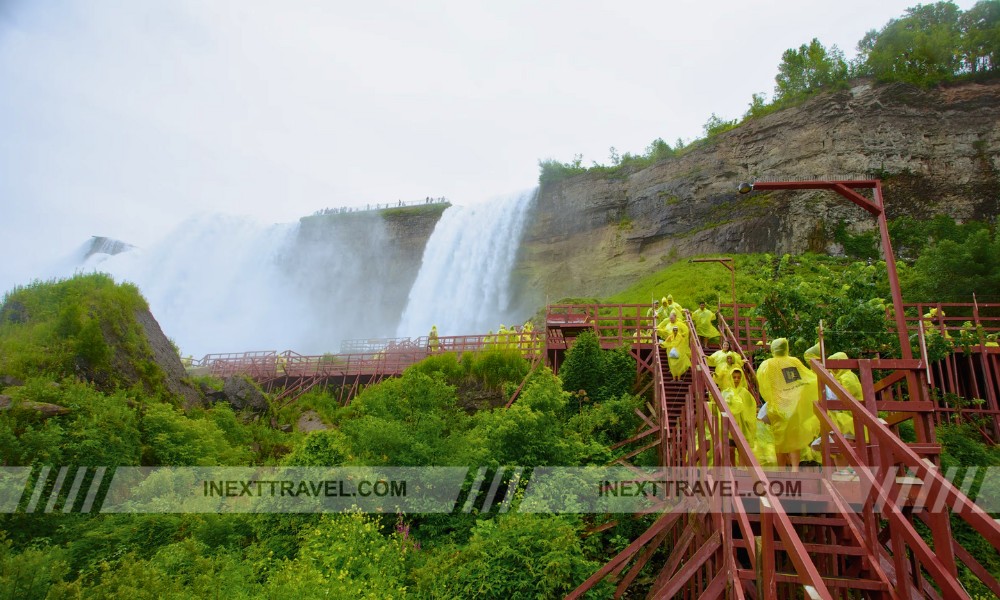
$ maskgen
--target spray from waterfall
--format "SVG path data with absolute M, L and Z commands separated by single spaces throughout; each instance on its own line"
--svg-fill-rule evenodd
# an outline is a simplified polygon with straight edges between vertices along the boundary
M 394 333 L 409 285 L 389 275 L 394 256 L 386 251 L 387 237 L 382 218 L 374 211 L 370 214 L 338 215 L 306 219 L 299 223 L 264 225 L 245 217 L 205 215 L 189 219 L 163 240 L 143 248 L 132 248 L 114 255 L 99 251 L 86 257 L 78 271 L 107 271 L 117 280 L 136 283 L 165 333 L 179 345 L 183 354 L 199 357 L 212 352 L 290 349 L 307 355 L 339 351 L 341 340 L 370 336 L 388 337 Z
M 537 193 L 537 189 L 469 207 L 452 206 L 445 211 L 427 243 L 419 272 L 411 291 L 396 334 L 401 337 L 426 336 L 432 326 L 437 325 L 440 335 L 457 335 L 481 333 L 496 329 L 500 323 L 509 323 L 522 317 L 513 313 L 510 291 L 510 277 L 520 243 L 526 214 Z
M 179 345 L 183 353 L 198 356 L 211 352 L 275 349 L 295 337 L 294 326 L 287 317 L 288 312 L 301 312 L 302 306 L 282 285 L 283 277 L 279 264 L 280 257 L 295 236 L 297 225 L 288 224 L 264 226 L 246 218 L 218 215 L 204 215 L 187 220 L 161 241 L 114 255 L 96 254 L 89 256 L 81 271 L 98 270 L 110 273 L 117 281 L 129 281 L 137 285 L 166 334 Z

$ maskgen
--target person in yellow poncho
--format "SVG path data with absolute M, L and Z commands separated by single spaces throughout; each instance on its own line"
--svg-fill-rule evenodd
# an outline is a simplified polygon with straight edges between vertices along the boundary
M 682 319 L 682 313 L 675 312 L 671 312 L 666 320 L 664 320 L 658 324 L 657 332 L 660 339 L 665 339 L 670 332 L 676 326 L 685 337 L 689 336 L 689 329 L 686 323 Z
M 811 418 L 815 424 L 813 401 L 804 394 L 810 374 L 809 369 L 798 359 L 788 355 L 788 339 L 779 337 L 771 343 L 772 358 L 765 360 L 757 370 L 759 391 L 767 406 L 766 412 L 774 439 L 777 466 L 788 466 L 797 471 L 802 451 L 816 438 L 809 423 Z
M 721 390 L 731 386 L 732 384 L 729 380 L 732 370 L 736 368 L 742 368 L 743 361 L 739 354 L 730 350 L 725 355 L 720 364 L 717 365 L 713 373 L 713 378 Z
M 520 331 L 518 331 L 517 326 L 513 325 L 508 329 L 508 332 L 506 346 L 507 349 L 518 349 L 518 341 L 520 338 Z
M 730 386 L 722 390 L 724 399 L 728 405 L 751 448 L 755 446 L 757 429 L 757 415 L 758 409 L 756 401 L 750 392 L 743 372 L 741 367 L 735 367 L 730 372 L 727 382 Z
M 652 336 L 653 328 L 658 325 L 662 318 L 661 313 L 661 304 L 659 300 L 655 300 L 650 308 L 646 311 L 645 316 L 649 318 L 648 324 L 648 328 L 637 328 L 634 338 L 637 343 L 648 343 L 652 342 Z
M 863 391 L 858 376 L 849 369 L 835 369 L 832 373 L 840 385 L 846 389 L 852 397 L 860 402 L 863 398 Z M 856 435 L 853 413 L 849 411 L 836 410 L 828 413 L 835 425 L 848 440 L 854 440 Z M 829 356 L 827 360 L 846 360 L 850 357 L 845 352 L 838 352 Z M 846 466 L 846 461 L 840 454 L 836 454 L 833 459 L 838 467 L 842 468 Z M 831 390 L 827 390 L 827 400 L 837 399 Z M 812 445 L 817 447 L 822 440 L 818 439 Z M 866 441 L 868 436 L 866 432 Z M 831 433 L 831 442 L 833 437 Z
M 940 325 L 938 322 L 938 317 L 942 318 L 946 316 L 945 312 L 941 309 L 935 307 L 930 309 L 929 312 L 923 315 L 923 319 L 925 335 L 941 335 L 941 330 Z M 944 334 L 944 338 L 951 338 L 950 333 L 945 329 Z
M 662 301 L 661 308 L 666 316 L 671 312 L 676 312 L 679 317 L 683 315 L 683 307 L 679 303 L 675 302 L 672 295 L 668 294 Z
M 691 367 L 690 356 L 691 352 L 687 332 L 674 324 L 661 343 L 661 347 L 667 350 L 669 370 L 674 380 L 680 379 L 687 371 Z
M 692 312 L 692 318 L 694 322 L 698 336 L 700 337 L 703 345 L 705 345 L 710 341 L 720 337 L 720 333 L 713 323 L 717 318 L 715 312 L 707 309 L 705 302 L 700 302 L 698 309 Z
M 432 328 L 428 336 L 428 348 L 430 353 L 437 353 L 439 349 L 439 337 L 436 325 L 432 325 Z
M 651 308 L 647 309 L 645 315 L 650 318 L 653 318 L 654 316 L 659 320 L 661 313 L 661 300 L 654 300 Z
M 705 359 L 710 367 L 717 367 L 725 362 L 728 353 L 730 349 L 730 345 L 728 340 L 723 340 L 720 349 L 716 351 Z
M 536 345 L 534 341 L 533 330 L 533 325 L 530 320 L 525 322 L 521 329 L 518 347 L 525 356 L 536 354 Z

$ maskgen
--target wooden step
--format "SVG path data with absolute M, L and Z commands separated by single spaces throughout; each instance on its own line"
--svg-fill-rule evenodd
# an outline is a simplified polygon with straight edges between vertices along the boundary
M 854 589 L 878 591 L 889 591 L 889 586 L 878 580 L 843 577 L 822 577 L 823 582 L 830 588 L 847 589 Z M 775 578 L 778 583 L 796 583 L 800 581 L 800 577 L 793 573 L 785 573 L 779 572 L 775 574 Z M 757 578 L 757 573 L 751 570 L 745 569 L 738 569 L 738 575 L 742 580 L 755 581 Z

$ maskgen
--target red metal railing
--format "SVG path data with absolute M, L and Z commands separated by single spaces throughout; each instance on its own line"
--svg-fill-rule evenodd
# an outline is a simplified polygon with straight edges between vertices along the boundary
M 340 376 L 387 374 L 400 374 L 408 367 L 433 354 L 448 352 L 462 354 L 466 352 L 480 352 L 491 349 L 515 350 L 530 360 L 542 354 L 542 335 L 536 332 L 526 332 L 517 330 L 504 334 L 485 335 L 441 336 L 434 345 L 427 337 L 394 341 L 378 352 L 313 355 L 303 355 L 289 350 L 279 353 L 274 351 L 210 354 L 195 362 L 197 366 L 206 367 L 212 375 L 224 377 L 240 374 L 259 380 L 285 377 Z
M 206 355 L 199 361 L 195 361 L 195 365 L 209 369 L 211 374 L 218 377 L 226 377 L 242 373 L 255 379 L 264 379 L 275 375 L 277 367 L 277 353 L 273 351 L 250 351 L 252 352 L 210 354 Z
M 559 329 L 564 335 L 575 330 L 591 330 L 597 335 L 603 348 L 617 347 L 627 343 L 650 343 L 651 339 L 646 335 L 654 326 L 653 317 L 645 315 L 650 309 L 650 305 L 640 304 L 593 304 L 589 305 L 551 305 L 547 307 L 546 318 L 547 329 Z
M 899 583 L 899 574 L 906 574 L 907 583 L 896 590 L 903 597 L 921 597 L 940 589 L 946 599 L 969 597 L 957 579 L 956 556 L 995 594 L 1000 598 L 1000 584 L 951 533 L 951 516 L 957 517 L 981 535 L 996 551 L 1000 549 L 1000 525 L 944 477 L 935 463 L 926 457 L 937 452 L 930 415 L 934 408 L 927 400 L 927 390 L 921 378 L 923 367 L 918 360 L 857 360 L 827 361 L 826 366 L 814 359 L 812 367 L 817 374 L 820 391 L 825 386 L 833 391 L 837 400 L 827 401 L 823 392 L 815 412 L 821 423 L 824 456 L 828 458 L 834 446 L 854 469 L 869 490 L 863 504 L 873 508 L 851 517 L 869 540 L 880 540 L 878 552 L 870 557 L 873 561 L 890 556 Z M 829 371 L 843 368 L 858 369 L 864 397 L 855 400 Z M 849 410 L 855 420 L 855 440 L 848 440 L 827 414 L 827 410 Z M 892 427 L 907 418 L 913 418 L 918 440 L 915 444 L 905 444 Z M 910 388 L 905 401 L 889 386 L 880 384 L 892 378 Z M 925 542 L 916 526 L 917 522 L 930 528 L 934 549 Z M 873 373 L 879 370 L 893 370 L 892 374 L 875 383 Z M 837 486 L 827 485 L 830 494 L 843 496 Z M 878 417 L 881 411 L 890 413 L 888 420 Z
M 934 437 L 933 418 L 935 408 L 928 395 L 924 365 L 920 360 L 881 359 L 813 362 L 820 401 L 814 410 L 822 425 L 820 437 L 824 464 L 832 464 L 832 454 L 839 454 L 857 471 L 853 482 L 836 480 L 831 469 L 811 478 L 812 502 L 824 506 L 824 514 L 800 515 L 774 495 L 734 503 L 729 511 L 694 504 L 711 500 L 684 500 L 568 596 L 579 597 L 607 576 L 617 579 L 616 598 L 624 595 L 657 548 L 666 548 L 668 556 L 652 580 L 649 597 L 809 598 L 874 597 L 903 598 L 929 597 L 968 598 L 958 579 L 958 560 L 1000 598 L 1000 584 L 968 549 L 959 544 L 951 533 L 951 517 L 964 521 L 996 551 L 1000 549 L 1000 526 L 941 474 L 933 461 L 941 450 Z M 673 423 L 664 418 L 662 365 L 657 353 L 654 423 L 660 430 L 661 464 L 727 469 L 739 478 L 762 483 L 770 491 L 770 482 L 791 476 L 763 470 L 712 376 L 703 350 L 694 335 L 691 340 L 693 376 L 683 415 Z M 854 369 L 860 374 L 863 398 L 853 399 L 831 373 L 831 369 Z M 846 439 L 828 415 L 827 410 L 850 410 L 858 433 L 853 440 Z M 916 443 L 902 442 L 896 429 L 904 420 L 913 420 Z M 827 400 L 823 387 L 832 389 L 837 400 Z M 931 544 L 923 540 L 921 529 L 930 533 Z M 723 318 L 722 333 L 731 334 Z M 875 382 L 875 372 L 886 375 Z

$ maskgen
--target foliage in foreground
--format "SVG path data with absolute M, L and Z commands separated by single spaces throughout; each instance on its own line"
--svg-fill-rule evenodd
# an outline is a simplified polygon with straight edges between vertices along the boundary
M 148 305 L 135 286 L 128 284 L 117 284 L 106 274 L 91 274 L 59 281 L 39 282 L 16 288 L 6 294 L 0 307 L 0 374 L 25 379 L 38 374 L 58 379 L 65 377 L 83 377 L 108 391 L 134 384 L 124 374 L 134 372 L 146 391 L 165 395 L 163 389 L 164 374 L 152 359 L 152 352 L 141 325 L 136 318 L 137 312 L 148 310 Z

